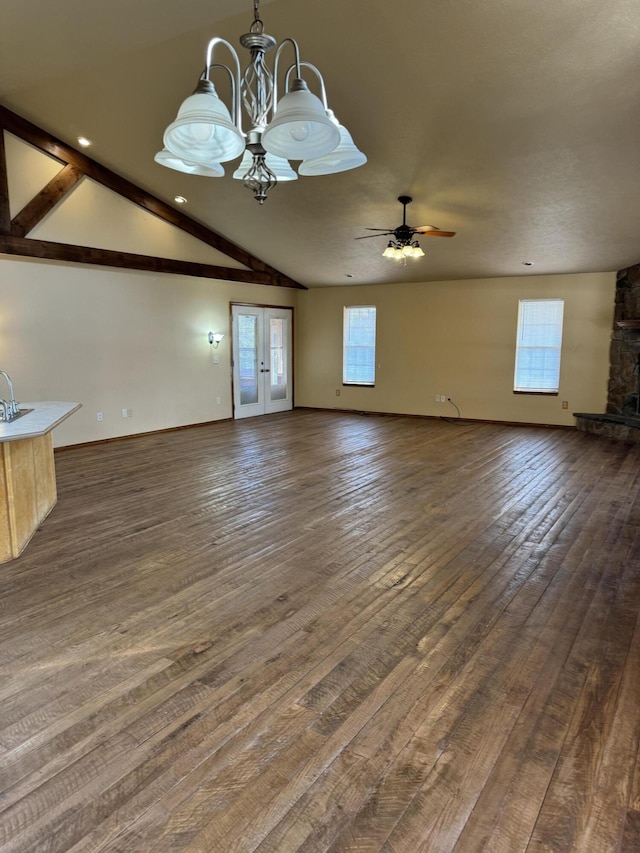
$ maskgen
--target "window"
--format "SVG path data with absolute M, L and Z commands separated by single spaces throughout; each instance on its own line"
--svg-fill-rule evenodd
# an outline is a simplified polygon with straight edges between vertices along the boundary
M 375 379 L 376 312 L 376 308 L 371 306 L 344 307 L 343 365 L 343 384 L 374 385 Z
M 553 394 L 558 392 L 562 338 L 563 310 L 564 302 L 560 299 L 536 299 L 534 300 L 520 300 L 519 305 L 514 386 L 514 392 Z

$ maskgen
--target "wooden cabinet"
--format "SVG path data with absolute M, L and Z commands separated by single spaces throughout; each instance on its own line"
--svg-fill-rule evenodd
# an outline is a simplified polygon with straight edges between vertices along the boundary
M 39 525 L 52 509 L 57 499 L 54 462 L 51 432 L 43 436 L 0 443 L 0 481 L 2 492 L 0 503 L 0 563 L 18 556 L 26 546 Z
M 57 496 L 52 431 L 61 421 L 80 408 L 80 404 L 70 403 L 34 403 L 32 411 L 22 419 L 0 424 L 0 563 L 6 562 L 20 555 L 44 519 L 56 504 Z

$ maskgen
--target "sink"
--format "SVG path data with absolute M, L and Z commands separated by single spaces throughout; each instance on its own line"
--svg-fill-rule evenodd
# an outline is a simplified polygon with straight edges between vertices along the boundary
M 0 416 L 0 423 L 13 423 L 17 420 L 23 416 L 28 414 L 35 409 L 21 409 L 18 413 L 11 418 L 12 419 L 6 420 Z

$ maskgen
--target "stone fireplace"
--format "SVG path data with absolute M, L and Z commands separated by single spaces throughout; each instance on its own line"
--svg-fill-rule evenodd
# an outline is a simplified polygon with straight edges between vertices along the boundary
M 615 314 L 610 351 L 610 368 L 606 414 L 575 413 L 576 424 L 579 429 L 613 438 L 640 442 L 640 263 L 617 273 Z

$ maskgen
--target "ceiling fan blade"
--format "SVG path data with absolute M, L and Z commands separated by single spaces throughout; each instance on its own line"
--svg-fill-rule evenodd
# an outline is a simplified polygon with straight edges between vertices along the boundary
M 376 228 L 366 227 L 365 230 L 384 231 L 382 232 L 389 233 L 394 233 L 388 229 L 384 228 Z
M 361 239 L 368 239 L 383 236 L 393 236 L 395 232 L 386 232 L 378 234 L 366 235 L 359 237 L 353 238 L 358 240 Z
M 422 236 L 430 236 L 451 237 L 455 236 L 457 232 L 447 231 L 443 231 L 436 229 L 431 229 L 423 231 L 417 229 L 413 229 L 414 233 L 418 233 Z

